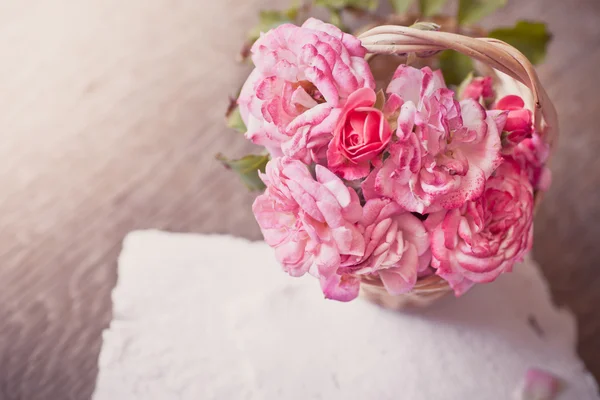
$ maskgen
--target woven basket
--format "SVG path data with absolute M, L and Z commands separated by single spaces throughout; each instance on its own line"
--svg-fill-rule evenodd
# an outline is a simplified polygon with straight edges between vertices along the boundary
M 493 77 L 498 96 L 516 94 L 522 97 L 527 105 L 533 112 L 534 125 L 544 141 L 552 147 L 558 135 L 558 126 L 556 110 L 541 84 L 533 66 L 523 54 L 509 44 L 493 38 L 475 38 L 454 33 L 423 30 L 401 26 L 386 25 L 373 28 L 361 34 L 359 38 L 369 53 L 376 54 L 403 55 L 412 53 L 426 56 L 438 51 L 450 49 L 464 54 L 477 61 L 476 68 L 485 74 Z M 362 277 L 361 294 L 369 300 L 384 307 L 395 309 L 410 307 L 425 307 L 452 291 L 447 282 L 435 274 L 424 278 L 420 278 L 411 292 L 398 296 L 390 295 L 385 289 L 380 279 L 375 277 Z M 540 194 L 536 193 L 536 204 L 540 201 Z

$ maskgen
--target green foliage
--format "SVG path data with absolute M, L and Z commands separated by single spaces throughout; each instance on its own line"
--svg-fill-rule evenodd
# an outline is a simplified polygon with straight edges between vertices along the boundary
M 226 123 L 227 127 L 234 129 L 241 133 L 245 133 L 247 129 L 243 121 L 238 107 L 236 105 L 226 116 Z
M 406 12 L 414 2 L 414 0 L 390 0 L 392 6 L 394 10 L 397 14 L 401 14 Z
M 458 24 L 463 25 L 474 24 L 486 16 L 492 13 L 496 10 L 506 5 L 507 0 L 459 0 L 458 17 Z
M 316 6 L 321 6 L 327 9 L 330 13 L 330 17 L 328 22 L 340 28 L 342 31 L 349 32 L 348 28 L 344 23 L 342 17 L 342 12 L 346 10 L 362 12 L 365 11 L 375 11 L 378 5 L 378 0 L 314 0 Z
M 329 22 L 334 25 L 341 29 L 342 31 L 346 31 L 347 29 L 343 22 L 342 18 L 341 11 L 337 9 L 331 8 L 330 10 L 329 8 L 330 16 L 330 20 Z
M 427 31 L 436 31 L 440 30 L 441 26 L 438 24 L 431 22 L 423 22 L 419 21 L 411 25 L 410 27 L 416 29 Z
M 266 187 L 258 175 L 258 171 L 264 172 L 266 164 L 269 160 L 269 155 L 249 155 L 237 160 L 228 159 L 219 153 L 216 157 L 225 167 L 234 171 L 238 174 L 249 190 L 262 190 Z
M 298 7 L 292 7 L 286 10 L 261 10 L 259 16 L 259 23 L 249 32 L 248 36 L 249 40 L 253 42 L 259 38 L 261 32 L 266 32 L 282 24 L 287 23 L 294 22 L 298 14 Z
M 377 8 L 378 4 L 378 0 L 315 0 L 315 5 L 325 7 L 329 9 L 336 9 L 338 10 L 346 8 L 365 9 L 373 11 Z
M 419 0 L 419 6 L 422 14 L 426 17 L 432 16 L 440 12 L 447 0 Z
M 522 21 L 518 21 L 514 27 L 510 28 L 499 28 L 490 32 L 489 36 L 503 41 L 515 47 L 523 53 L 533 64 L 542 63 L 546 55 L 547 46 L 551 38 L 551 34 L 549 33 L 545 24 L 540 22 Z
M 446 84 L 451 85 L 460 85 L 473 70 L 473 61 L 467 56 L 452 50 L 446 50 L 440 54 L 440 65 Z

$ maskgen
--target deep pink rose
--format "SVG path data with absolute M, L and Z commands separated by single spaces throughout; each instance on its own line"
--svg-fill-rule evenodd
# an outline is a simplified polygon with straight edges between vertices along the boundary
M 467 202 L 457 209 L 441 211 L 429 215 L 425 224 L 431 236 L 432 266 L 437 269 L 437 274 L 449 282 L 457 295 L 463 294 L 475 283 L 492 282 L 502 273 L 511 271 L 514 264 L 522 259 L 531 248 L 533 235 L 533 190 L 526 176 L 517 163 L 509 160 L 502 164 L 487 182 L 483 195 L 476 200 Z
M 551 183 L 551 171 L 547 168 L 546 163 L 550 154 L 550 145 L 546 144 L 537 132 L 534 132 L 531 138 L 527 138 L 522 141 L 511 150 L 507 157 L 516 161 L 524 170 L 528 176 L 534 190 L 547 191 Z
M 452 91 L 446 88 L 440 71 L 433 72 L 428 68 L 418 69 L 402 65 L 397 70 L 387 90 L 390 95 L 388 102 L 396 102 L 401 105 L 398 119 L 397 140 L 390 147 L 390 153 L 383 165 L 374 169 L 361 186 L 366 199 L 381 197 L 391 198 L 406 210 L 423 214 L 446 209 L 456 208 L 482 194 L 486 180 L 503 160 L 500 154 L 501 146 L 497 123 L 476 100 L 470 99 L 457 102 Z
M 510 95 L 500 99 L 496 105 L 496 109 L 502 112 L 498 119 L 505 119 L 503 130 L 503 154 L 508 158 L 515 160 L 527 174 L 534 189 L 544 191 L 549 188 L 551 181 L 551 175 L 550 170 L 545 166 L 550 153 L 550 148 L 548 144 L 544 142 L 539 133 L 534 130 L 531 111 L 525 108 L 524 100 L 520 97 L 515 95 Z
M 343 108 L 333 134 L 333 138 L 329 145 L 327 153 L 328 168 L 345 179 L 352 180 L 363 178 L 369 174 L 371 160 L 381 154 L 391 139 L 391 129 L 382 111 L 373 107 L 376 101 L 376 94 L 371 88 L 362 88 L 351 94 Z
M 374 88 L 374 79 L 364 58 L 366 51 L 357 38 L 343 32 L 334 26 L 311 18 L 300 27 L 287 23 L 271 30 L 259 38 L 252 47 L 252 59 L 256 67 L 245 83 L 238 99 L 241 115 L 248 129 L 246 136 L 255 143 L 266 147 L 274 157 L 284 155 L 307 162 L 324 160 L 325 153 L 340 112 L 339 108 L 352 92 L 364 87 Z
M 262 195 L 258 196 L 253 205 L 253 211 L 267 243 L 275 249 L 276 258 L 282 265 L 284 270 L 293 276 L 301 276 L 307 272 L 319 278 L 328 297 L 343 301 L 351 300 L 359 294 L 353 287 L 345 291 L 343 285 L 338 285 L 337 290 L 326 291 L 331 279 L 335 279 L 338 268 L 354 264 L 363 257 L 365 248 L 363 236 L 355 224 L 362 218 L 361 208 L 357 194 L 353 189 L 346 187 L 338 177 L 323 166 L 316 165 L 316 180 L 311 174 L 307 166 L 301 162 L 284 157 L 271 160 L 267 165 L 265 174 L 260 175 L 267 187 Z
M 487 76 L 485 77 L 477 77 L 472 79 L 467 85 L 463 91 L 461 95 L 461 100 L 468 99 L 472 99 L 478 101 L 481 99 L 488 100 L 493 98 L 495 96 L 492 84 L 493 82 L 491 77 Z
M 495 106 L 496 111 L 497 110 L 507 111 L 506 116 L 506 121 L 504 125 L 503 144 L 504 147 L 511 147 L 516 145 L 526 138 L 531 137 L 533 131 L 532 112 L 525 108 L 525 103 L 521 97 L 514 95 L 508 95 L 499 100 Z

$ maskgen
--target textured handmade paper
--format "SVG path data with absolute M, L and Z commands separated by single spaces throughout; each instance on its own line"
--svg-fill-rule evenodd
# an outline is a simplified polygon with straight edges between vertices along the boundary
M 571 314 L 552 305 L 547 286 L 534 262 L 515 266 L 515 272 L 501 277 L 494 283 L 477 287 L 459 299 L 449 297 L 421 312 L 402 313 L 382 309 L 361 299 L 348 303 L 325 300 L 315 279 L 293 279 L 284 274 L 275 263 L 271 249 L 261 242 L 254 243 L 227 236 L 210 236 L 141 231 L 132 233 L 126 238 L 119 262 L 119 279 L 113 294 L 114 312 L 110 328 L 105 331 L 94 400 L 136 399 L 153 400 L 185 399 L 202 400 L 218 399 L 303 400 L 313 399 L 502 400 L 513 399 L 528 367 L 541 367 L 561 377 L 567 385 L 560 399 L 585 400 L 599 399 L 597 385 L 575 354 L 575 321 Z

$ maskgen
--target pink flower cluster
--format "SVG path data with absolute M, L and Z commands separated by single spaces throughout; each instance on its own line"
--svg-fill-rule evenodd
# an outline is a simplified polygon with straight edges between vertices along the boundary
M 261 177 L 267 188 L 254 202 L 253 211 L 267 243 L 274 248 L 276 257 L 288 274 L 299 277 L 307 273 L 319 279 L 325 297 L 347 302 L 358 296 L 361 279 L 380 279 L 389 293 L 396 295 L 411 291 L 419 278 L 434 273 L 446 280 L 459 296 L 475 283 L 489 282 L 508 270 L 531 248 L 534 191 L 547 189 L 550 177 L 545 165 L 549 150 L 533 127 L 532 114 L 517 95 L 496 100 L 491 77 L 473 78 L 459 97 L 445 85 L 441 72 L 400 65 L 386 89 L 376 94 L 374 80 L 365 58 L 366 51 L 358 39 L 314 18 L 299 26 L 284 24 L 262 35 L 251 48 L 255 68 L 242 89 L 238 102 L 249 140 L 266 148 L 272 157 Z

